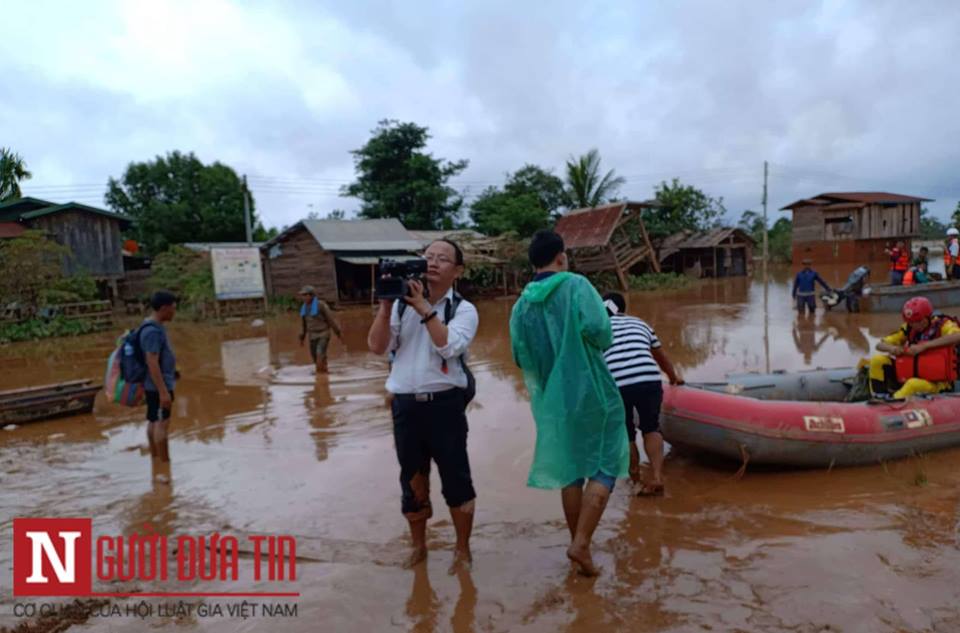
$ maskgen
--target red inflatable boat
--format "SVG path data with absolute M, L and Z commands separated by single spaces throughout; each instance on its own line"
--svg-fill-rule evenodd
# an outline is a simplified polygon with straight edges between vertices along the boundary
M 836 466 L 874 463 L 960 445 L 960 393 L 953 392 L 889 403 L 844 402 L 856 372 L 853 368 L 790 373 L 732 375 L 726 383 L 711 383 L 665 388 L 661 424 L 665 439 L 678 448 L 706 452 L 750 462 L 796 466 Z

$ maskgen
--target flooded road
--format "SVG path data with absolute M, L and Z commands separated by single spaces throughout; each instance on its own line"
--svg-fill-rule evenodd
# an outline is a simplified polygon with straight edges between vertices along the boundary
M 438 511 L 429 527 L 430 558 L 414 572 L 398 567 L 408 543 L 401 513 L 389 410 L 384 406 L 386 362 L 366 352 L 365 338 L 372 316 L 368 306 L 340 312 L 346 343 L 331 342 L 331 378 L 314 380 L 306 348 L 298 348 L 295 316 L 271 318 L 265 326 L 173 324 L 171 333 L 183 378 L 178 384 L 171 431 L 172 485 L 152 484 L 142 410 L 122 409 L 99 400 L 93 414 L 0 431 L 0 530 L 8 544 L 13 517 L 93 517 L 94 533 L 131 533 L 148 524 L 158 533 L 285 533 L 298 538 L 297 619 L 92 619 L 77 629 L 123 631 L 164 628 L 219 631 L 761 631 L 842 632 L 960 631 L 960 552 L 958 548 L 959 450 L 946 451 L 882 466 L 814 471 L 749 470 L 741 480 L 733 478 L 738 466 L 671 455 L 666 462 L 667 494 L 663 499 L 635 499 L 621 481 L 595 537 L 595 556 L 603 571 L 595 581 L 574 575 L 564 554 L 568 539 L 558 493 L 525 488 L 535 431 L 521 377 L 511 360 L 506 326 L 512 301 L 480 302 L 481 327 L 471 355 L 479 392 L 469 411 L 469 444 L 477 503 L 472 573 L 447 576 L 454 536 L 434 468 L 433 502 Z M 685 291 L 631 295 L 628 311 L 650 322 L 686 380 L 714 380 L 738 371 L 852 366 L 899 323 L 897 314 L 847 314 L 844 309 L 798 321 L 789 299 L 790 270 L 774 272 L 767 288 L 756 278 L 704 281 Z M 0 347 L 0 389 L 101 375 L 116 333 Z M 1 548 L 0 626 L 13 626 L 10 547 Z M 820 270 L 829 284 L 841 286 L 849 269 Z M 194 584 L 190 591 L 238 590 L 213 581 Z M 249 581 L 243 591 L 270 591 L 270 583 Z M 251 578 L 248 559 L 241 560 L 241 578 Z M 162 590 L 161 584 L 131 589 Z

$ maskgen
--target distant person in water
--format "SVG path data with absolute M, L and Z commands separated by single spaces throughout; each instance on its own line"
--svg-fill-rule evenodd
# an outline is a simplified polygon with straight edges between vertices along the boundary
M 802 259 L 803 268 L 797 274 L 794 281 L 792 292 L 792 296 L 795 301 L 798 312 L 802 317 L 805 311 L 813 315 L 816 311 L 816 302 L 815 287 L 818 282 L 827 292 L 831 292 L 829 285 L 822 279 L 818 273 L 811 268 L 812 264 L 812 259 Z
M 603 299 L 609 315 L 613 334 L 613 343 L 603 356 L 621 394 L 625 409 L 625 425 L 629 439 L 630 461 L 629 472 L 631 480 L 639 486 L 637 496 L 662 496 L 664 492 L 662 469 L 664 460 L 664 443 L 659 424 L 663 390 L 661 384 L 661 371 L 666 374 L 671 385 L 682 385 L 684 382 L 663 349 L 652 327 L 642 320 L 626 314 L 626 301 L 622 294 L 613 292 L 605 294 Z M 640 484 L 639 450 L 635 442 L 638 426 L 642 434 L 645 451 L 649 459 L 652 473 L 650 480 Z M 637 415 L 637 425 L 634 424 L 634 411 Z
M 567 555 L 585 576 L 598 574 L 591 555 L 591 542 L 617 478 L 628 475 L 629 452 L 624 424 L 624 409 L 620 394 L 603 358 L 603 352 L 614 342 L 611 325 L 600 296 L 586 278 L 569 272 L 563 239 L 553 231 L 539 231 L 533 236 L 528 253 L 536 274 L 512 309 L 510 332 L 513 356 L 523 373 L 537 430 L 536 443 L 528 483 L 532 488 L 561 489 L 562 504 L 571 540 Z
M 332 331 L 336 336 L 342 340 L 341 330 L 328 304 L 317 296 L 314 286 L 307 285 L 302 288 L 299 295 L 302 304 L 300 310 L 302 327 L 299 339 L 301 346 L 308 340 L 310 353 L 315 366 L 316 375 L 328 373 L 327 351 Z
M 147 407 L 147 434 L 152 459 L 156 468 L 158 461 L 167 465 L 170 460 L 168 438 L 169 428 L 176 381 L 178 376 L 175 355 L 169 341 L 165 325 L 174 319 L 177 307 L 177 297 L 168 291 L 157 291 L 151 298 L 152 314 L 140 325 L 137 335 L 147 369 L 147 374 L 144 381 L 145 399 Z M 168 480 L 168 475 L 155 473 L 155 479 L 161 481 Z

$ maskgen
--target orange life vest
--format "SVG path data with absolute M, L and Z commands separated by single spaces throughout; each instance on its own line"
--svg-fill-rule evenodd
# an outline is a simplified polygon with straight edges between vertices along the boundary
M 894 248 L 891 253 L 891 270 L 905 272 L 909 269 L 910 265 L 909 255 L 906 249 Z
M 944 250 L 944 262 L 946 271 L 949 273 L 951 267 L 957 263 L 957 258 L 952 257 L 950 254 L 950 248 L 953 244 L 958 242 L 957 238 L 951 238 L 947 240 L 945 249 Z
M 915 284 L 915 273 L 913 267 L 905 273 L 903 278 L 902 285 L 906 286 L 910 286 Z
M 898 356 L 895 363 L 898 382 L 903 383 L 912 378 L 918 378 L 932 382 L 954 382 L 958 379 L 956 347 L 951 346 L 932 349 L 915 356 Z

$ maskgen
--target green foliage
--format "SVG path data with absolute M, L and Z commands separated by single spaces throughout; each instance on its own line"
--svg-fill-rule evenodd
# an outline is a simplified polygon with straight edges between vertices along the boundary
M 29 179 L 33 176 L 26 168 L 25 162 L 20 155 L 7 148 L 0 148 L 0 202 L 17 199 L 23 196 L 20 187 L 20 181 Z
M 450 178 L 462 172 L 469 165 L 466 160 L 447 162 L 422 151 L 430 138 L 427 128 L 411 123 L 401 123 L 395 120 L 382 120 L 372 132 L 372 138 L 361 148 L 353 151 L 357 180 L 342 189 L 342 195 L 359 198 L 361 202 L 360 216 L 366 218 L 397 218 L 409 229 L 431 230 L 453 228 L 463 202 L 462 196 L 446 184 Z
M 703 231 L 715 226 L 726 213 L 722 198 L 713 198 L 691 185 L 684 185 L 676 178 L 670 183 L 663 182 L 655 189 L 655 199 L 660 204 L 659 208 L 647 211 L 644 215 L 644 222 L 651 237 L 665 237 L 683 230 Z
M 42 305 L 54 305 L 64 303 L 91 301 L 98 299 L 99 294 L 96 282 L 88 273 L 79 273 L 68 277 L 64 277 L 56 281 L 49 287 L 42 290 L 40 294 Z
M 550 222 L 549 212 L 541 206 L 537 196 L 531 193 L 512 194 L 493 187 L 489 187 L 472 203 L 470 215 L 478 231 L 488 235 L 498 235 L 508 232 L 514 232 L 523 237 L 528 237 L 538 230 L 547 227 Z
M 771 228 L 768 234 L 768 241 L 769 257 L 772 262 L 788 263 L 792 261 L 792 222 L 790 218 L 784 217 L 780 217 Z
M 557 217 L 566 203 L 567 198 L 563 181 L 550 171 L 531 164 L 527 164 L 508 177 L 503 189 L 505 193 L 516 196 L 533 195 L 537 197 L 539 206 L 552 216 Z
M 690 286 L 694 281 L 683 274 L 675 273 L 651 273 L 640 275 L 628 275 L 627 280 L 631 291 L 643 292 L 681 290 Z M 598 291 L 602 294 L 609 291 L 621 291 L 620 281 L 614 272 L 601 272 L 588 274 L 587 277 Z
M 4 304 L 13 302 L 33 308 L 37 307 L 42 301 L 41 295 L 44 290 L 52 288 L 63 280 L 62 265 L 63 259 L 71 255 L 70 249 L 46 238 L 42 231 L 27 231 L 17 238 L 0 241 L 0 269 L 3 273 L 0 277 L 0 299 Z
M 530 237 L 539 229 L 547 228 L 551 223 L 551 219 L 563 205 L 565 196 L 562 181 L 548 171 L 529 163 L 513 174 L 508 175 L 503 189 L 488 186 L 471 205 L 470 216 L 477 230 L 488 235 L 500 235 L 510 232 L 522 237 Z
M 33 340 L 51 337 L 66 336 L 77 336 L 95 331 L 96 326 L 93 322 L 85 320 L 67 319 L 60 316 L 51 320 L 33 319 L 18 323 L 0 324 L 0 344 L 13 342 Z
M 566 164 L 566 186 L 567 202 L 570 207 L 577 208 L 595 207 L 614 200 L 619 189 L 626 182 L 624 178 L 615 175 L 614 169 L 600 177 L 600 164 L 601 160 L 597 149 L 591 149 L 588 153 L 576 158 L 571 157 Z
M 111 178 L 108 182 L 107 204 L 116 212 L 125 214 L 133 218 L 136 238 L 151 255 L 163 252 L 172 245 L 187 242 L 218 242 L 244 241 L 246 237 L 244 217 L 244 191 L 242 181 L 233 169 L 218 162 L 205 166 L 194 154 L 175 151 L 151 161 L 129 164 L 121 181 Z M 256 239 L 264 239 L 268 233 L 257 220 L 253 200 L 251 195 L 251 219 Z
M 150 293 L 163 289 L 168 290 L 176 294 L 182 307 L 197 306 L 215 298 L 212 269 L 209 257 L 179 246 L 175 246 L 154 258 L 148 285 Z
M 940 240 L 945 238 L 946 231 L 948 227 L 936 218 L 929 215 L 929 211 L 926 207 L 922 207 L 920 213 L 920 225 L 921 239 L 926 240 L 936 239 Z M 960 211 L 960 203 L 958 203 L 958 211 Z M 953 220 L 956 221 L 956 213 Z

